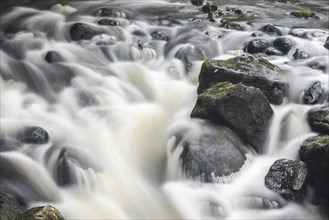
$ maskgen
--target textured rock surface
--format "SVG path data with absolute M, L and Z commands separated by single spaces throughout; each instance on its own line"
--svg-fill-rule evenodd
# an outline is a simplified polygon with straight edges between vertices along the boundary
M 324 91 L 324 89 L 323 89 L 320 81 L 317 81 L 313 83 L 308 88 L 304 90 L 303 102 L 306 104 L 313 104 L 317 102 L 320 98 L 322 94 Z
M 12 197 L 6 194 L 4 194 L 0 192 L 0 219 L 3 220 L 13 220 L 15 219 L 17 215 L 21 214 L 24 210 L 23 209 L 18 203 L 15 198 Z
M 44 144 L 48 143 L 49 139 L 49 135 L 47 131 L 41 127 L 31 126 L 23 129 L 18 135 L 18 140 L 19 140 L 24 143 L 39 144 Z
M 307 120 L 310 126 L 313 131 L 318 132 L 324 134 L 329 134 L 329 106 L 327 103 L 325 106 L 317 107 L 310 110 L 307 114 Z
M 284 37 L 279 37 L 275 39 L 273 43 L 273 46 L 284 54 L 287 54 L 289 52 L 293 45 L 292 41 L 288 38 Z
M 199 47 L 192 45 L 185 45 L 187 46 L 183 46 L 176 52 L 175 57 L 183 62 L 186 70 L 188 71 L 190 70 L 192 66 L 192 62 L 199 60 L 204 60 L 204 55 L 203 51 Z
M 97 32 L 88 25 L 86 24 L 80 23 L 77 23 L 73 24 L 70 30 L 70 32 L 71 40 L 75 41 L 84 40 L 89 40 L 96 35 L 97 35 Z
M 257 53 L 264 53 L 269 46 L 270 46 L 270 42 L 268 40 L 264 39 L 257 39 L 250 41 L 245 49 L 245 51 L 252 54 Z
M 55 208 L 49 205 L 46 206 L 36 207 L 30 209 L 22 214 L 18 215 L 16 219 L 14 220 L 64 220 L 64 219 L 60 212 Z

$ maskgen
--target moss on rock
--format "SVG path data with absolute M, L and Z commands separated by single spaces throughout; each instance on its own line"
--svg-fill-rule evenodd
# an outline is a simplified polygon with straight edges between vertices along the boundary
M 319 16 L 316 15 L 316 13 L 309 11 L 293 11 L 295 12 L 291 12 L 290 15 L 291 15 L 298 18 L 312 18 L 319 19 Z
M 17 216 L 15 220 L 57 220 L 64 220 L 63 216 L 60 213 L 57 209 L 49 205 L 46 206 L 36 207 L 30 209 L 24 213 Z

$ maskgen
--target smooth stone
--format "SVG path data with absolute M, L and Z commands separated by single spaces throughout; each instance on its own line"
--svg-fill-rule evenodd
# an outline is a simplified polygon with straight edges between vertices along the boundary
M 309 58 L 309 54 L 308 54 L 302 50 L 300 49 L 296 49 L 294 53 L 293 54 L 294 59 L 296 60 L 301 59 L 305 59 Z
M 176 53 L 174 57 L 180 60 L 184 63 L 185 70 L 188 72 L 192 67 L 192 62 L 200 60 L 204 60 L 205 57 L 204 54 L 203 50 L 198 47 L 199 46 L 190 45 L 186 45 L 181 47 L 180 48 Z
M 311 127 L 312 131 L 318 132 L 322 134 L 329 134 L 329 106 L 327 103 L 326 105 L 319 107 L 312 108 L 307 114 L 307 118 L 306 116 L 309 126 Z
M 96 35 L 97 35 L 97 32 L 93 29 L 89 25 L 81 23 L 77 23 L 73 24 L 70 30 L 70 32 L 71 40 L 75 41 L 84 40 L 89 40 Z
M 246 45 L 245 51 L 251 54 L 260 53 L 264 53 L 269 46 L 270 48 L 270 42 L 268 40 L 264 39 L 256 39 L 251 41 Z
M 285 37 L 279 37 L 275 39 L 273 43 L 273 46 L 277 49 L 285 54 L 287 54 L 289 52 L 293 45 L 291 40 Z
M 44 129 L 40 127 L 34 126 L 28 126 L 30 127 L 25 127 L 18 135 L 18 140 L 19 140 L 24 143 L 35 144 L 44 144 L 48 143 L 49 139 L 49 135 L 47 131 Z
M 64 61 L 64 60 L 60 54 L 58 52 L 54 51 L 49 51 L 45 56 L 45 60 L 49 63 L 60 62 Z
M 271 55 L 276 56 L 283 56 L 284 54 L 280 51 L 275 48 L 271 47 L 269 47 L 268 49 L 267 47 L 265 54 L 271 56 Z
M 268 24 L 264 26 L 261 28 L 261 32 L 262 31 L 267 34 L 272 35 L 276 35 L 281 36 L 282 34 L 281 30 L 273 25 L 274 24 Z

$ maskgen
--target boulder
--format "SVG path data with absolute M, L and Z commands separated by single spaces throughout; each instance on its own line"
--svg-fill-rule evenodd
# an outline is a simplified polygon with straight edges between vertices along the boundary
M 328 49 L 329 51 L 329 37 L 328 37 L 325 42 L 324 47 Z
M 228 22 L 230 23 L 225 23 L 223 26 L 224 28 L 234 30 L 243 31 L 244 29 L 244 28 L 241 24 L 232 22 Z
M 115 8 L 103 8 L 99 10 L 96 14 L 98 16 L 102 17 L 106 17 L 123 18 L 127 18 L 127 14 L 126 13 L 123 9 Z
M 40 127 L 34 126 L 28 126 L 30 127 L 25 127 L 23 130 L 18 133 L 17 139 L 24 143 L 35 144 L 44 144 L 48 143 L 49 139 L 49 135 L 47 131 L 44 129 Z
M 202 7 L 201 9 L 202 13 L 210 13 L 215 12 L 218 8 L 215 4 L 208 2 L 207 3 L 207 4 L 203 6 Z
M 190 0 L 191 4 L 195 6 L 202 6 L 204 2 L 203 0 Z
M 183 170 L 188 177 L 197 178 L 206 182 L 212 182 L 214 177 L 218 177 L 219 181 L 223 177 L 227 177 L 234 173 L 238 172 L 244 164 L 246 159 L 245 154 L 249 151 L 245 145 L 241 141 L 237 135 L 227 128 L 219 126 L 214 126 L 210 131 L 205 132 L 199 137 L 194 136 L 182 142 L 184 149 L 180 157 L 182 160 L 182 166 Z
M 64 61 L 64 60 L 60 54 L 58 52 L 54 51 L 49 51 L 45 56 L 45 60 L 49 63 L 61 62 Z
M 76 23 L 74 24 L 73 24 L 70 30 L 70 34 L 71 40 L 75 41 L 84 40 L 89 40 L 96 35 L 97 35 L 97 32 L 88 25 L 83 23 Z
M 249 54 L 246 54 L 226 60 L 204 60 L 199 76 L 198 94 L 202 93 L 206 89 L 210 87 L 210 86 L 219 82 L 223 82 L 228 81 L 233 83 L 237 83 L 241 82 L 248 86 L 253 86 L 258 88 L 262 90 L 265 94 L 270 102 L 274 104 L 281 104 L 286 93 L 287 86 L 284 82 L 280 80 L 279 75 L 279 68 L 266 60 Z
M 318 107 L 312 108 L 307 114 L 307 120 L 309 125 L 313 131 L 318 132 L 322 134 L 329 134 L 329 106 L 328 104 L 320 107 Z
M 275 48 L 271 47 L 267 48 L 267 49 L 265 53 L 267 55 L 272 56 L 270 55 L 277 56 L 283 56 L 284 54 L 280 51 Z
M 158 31 L 154 31 L 156 32 L 152 32 L 151 36 L 153 40 L 162 41 L 168 41 L 169 39 L 167 35 L 162 32 Z
M 319 100 L 321 96 L 324 91 L 323 87 L 322 89 L 321 82 L 319 81 L 315 81 L 317 82 L 313 82 L 308 88 L 304 90 L 303 102 L 306 104 L 314 104 Z
M 261 153 L 263 149 L 263 143 L 266 137 L 267 131 L 273 115 L 273 111 L 264 93 L 258 88 L 251 86 L 246 86 L 241 83 L 235 84 L 228 82 L 221 82 L 205 90 L 199 95 L 195 106 L 191 114 L 191 117 L 196 118 L 201 118 L 209 120 L 214 123 L 227 126 L 240 136 L 240 138 L 252 146 L 257 152 Z
M 268 24 L 264 26 L 260 29 L 260 30 L 269 35 L 276 35 L 281 36 L 282 34 L 281 30 L 276 27 L 272 24 Z
M 185 68 L 187 72 L 191 69 L 192 65 L 192 62 L 199 60 L 204 60 L 205 56 L 203 51 L 200 47 L 189 44 L 190 45 L 187 45 L 180 47 L 180 49 L 176 52 L 175 57 L 176 58 L 180 60 L 184 63 Z
M 264 34 L 262 32 L 258 31 L 254 32 L 250 35 L 253 37 L 256 37 L 261 38 L 259 37 L 264 37 Z
M 308 11 L 293 11 L 295 12 L 291 12 L 290 15 L 291 15 L 298 18 L 306 18 L 304 19 L 312 18 L 319 19 L 319 17 L 320 16 L 316 15 L 316 13 Z
M 13 220 L 17 217 L 16 216 L 24 212 L 24 210 L 19 204 L 15 198 L 11 196 L 0 192 L 0 219 L 3 220 Z
M 309 54 L 308 54 L 302 50 L 300 49 L 296 49 L 294 53 L 293 52 L 293 56 L 295 60 L 302 59 L 307 59 L 309 56 Z
M 299 153 L 301 160 L 307 163 L 309 170 L 311 178 L 311 184 L 314 188 L 314 189 L 318 196 L 322 197 L 329 201 L 329 142 L 329 135 L 318 135 L 320 136 L 311 137 L 304 141 L 300 148 Z
M 273 42 L 273 47 L 277 49 L 285 54 L 287 54 L 289 52 L 293 45 L 291 40 L 285 37 L 280 37 L 276 38 Z
M 98 21 L 99 26 L 100 25 L 115 26 L 119 26 L 120 24 L 118 21 L 110 19 L 102 19 Z
M 15 220 L 38 220 L 36 219 L 45 220 L 64 220 L 64 218 L 58 210 L 52 206 L 48 205 L 47 206 L 43 206 L 37 207 L 32 208 L 21 214 L 17 216 Z
M 264 39 L 256 39 L 251 41 L 246 45 L 245 51 L 252 54 L 259 53 L 264 53 L 269 46 L 270 48 L 270 42 L 268 40 Z
M 8 138 L 4 137 L 5 138 L 0 138 L 0 152 L 15 151 L 21 148 L 22 147 L 22 143 L 21 142 L 17 140 L 12 138 Z
M 280 159 L 276 160 L 270 168 L 265 178 L 265 183 L 266 187 L 278 193 L 283 197 L 288 200 L 298 200 L 302 199 L 306 189 L 308 173 L 307 165 L 303 161 L 299 161 L 286 159 Z

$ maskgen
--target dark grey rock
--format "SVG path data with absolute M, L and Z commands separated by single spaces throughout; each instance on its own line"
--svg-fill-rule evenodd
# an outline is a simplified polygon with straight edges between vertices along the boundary
M 322 134 L 329 134 L 329 106 L 327 103 L 326 105 L 319 107 L 312 108 L 307 114 L 307 119 L 308 123 L 313 131 L 318 132 Z
M 97 35 L 97 32 L 88 25 L 86 24 L 80 23 L 77 23 L 73 24 L 70 30 L 70 34 L 71 40 L 75 41 L 84 40 L 89 40 L 96 35 Z
M 265 178 L 265 183 L 266 187 L 278 193 L 283 197 L 288 200 L 299 200 L 303 198 L 303 194 L 305 193 L 305 189 L 307 184 L 307 178 L 308 174 L 307 165 L 303 161 L 299 161 L 286 159 L 280 159 L 275 161 L 273 165 L 270 168 Z
M 210 13 L 215 12 L 218 8 L 215 4 L 207 2 L 207 4 L 203 6 L 202 5 L 201 11 L 204 13 Z
M 237 84 L 233 84 L 228 82 L 221 82 L 203 91 L 198 97 L 197 102 L 191 114 L 191 117 L 196 118 L 200 118 L 209 120 L 214 123 L 227 126 L 239 135 L 241 139 L 250 144 L 256 151 L 260 153 L 263 151 L 262 147 L 265 140 L 270 122 L 273 115 L 273 111 L 266 97 L 262 91 L 252 86 L 246 86 L 241 83 Z
M 249 54 L 245 54 L 243 55 L 226 60 L 208 60 L 204 61 L 199 75 L 199 79 L 198 94 L 200 94 L 206 89 L 210 87 L 210 86 L 219 82 L 223 82 L 228 81 L 233 83 L 237 83 L 241 82 L 248 86 L 253 86 L 258 88 L 262 90 L 265 94 L 270 102 L 274 104 L 281 104 L 286 93 L 287 86 L 284 82 L 280 80 L 279 73 L 279 68 L 266 60 Z
M 15 151 L 21 148 L 22 147 L 22 143 L 19 141 L 15 139 L 11 138 L 0 138 L 0 152 Z
M 264 26 L 261 28 L 261 32 L 262 31 L 267 34 L 272 35 L 276 35 L 281 36 L 282 34 L 281 30 L 273 25 L 274 24 L 268 24 Z
M 326 40 L 326 43 L 325 41 L 324 47 L 328 49 L 329 51 L 329 36 Z
M 102 19 L 98 21 L 98 24 L 101 25 L 115 26 L 119 26 L 120 24 L 118 21 L 110 19 Z
M 199 137 L 195 137 L 195 136 L 183 141 L 184 150 L 181 155 L 183 170 L 188 177 L 197 178 L 206 182 L 212 182 L 214 177 L 219 177 L 228 176 L 239 171 L 245 162 L 246 159 L 245 154 L 249 152 L 245 145 L 241 141 L 232 131 L 224 127 L 218 127 L 218 126 L 206 132 Z
M 269 46 L 270 48 L 270 42 L 268 40 L 264 39 L 256 39 L 251 41 L 246 45 L 245 51 L 252 54 L 259 53 L 264 53 Z
M 106 17 L 123 18 L 127 18 L 127 14 L 126 13 L 123 9 L 115 8 L 103 8 L 101 9 L 97 12 L 97 16 Z
M 24 128 L 21 132 L 19 132 L 17 139 L 24 143 L 37 144 L 44 144 L 48 143 L 49 139 L 49 137 L 48 132 L 44 129 L 40 127 L 32 126 Z
M 192 66 L 192 62 L 199 60 L 204 60 L 205 56 L 204 57 L 204 52 L 198 46 L 190 45 L 186 45 L 184 46 L 183 46 L 176 52 L 175 57 L 176 58 L 180 60 L 184 63 L 185 68 L 187 72 L 191 69 Z
M 268 47 L 270 48 L 267 48 L 265 54 L 268 55 L 279 56 L 283 56 L 284 55 L 283 52 L 280 51 L 272 47 Z
M 309 54 L 308 54 L 302 50 L 298 49 L 297 48 L 293 54 L 294 59 L 296 60 L 301 59 L 305 59 L 309 58 Z
M 279 37 L 275 39 L 273 43 L 273 46 L 277 49 L 285 54 L 287 54 L 290 50 L 292 48 L 293 44 L 291 40 L 285 37 Z
M 241 24 L 232 22 L 228 22 L 230 23 L 225 23 L 223 26 L 224 28 L 234 30 L 243 31 L 244 29 L 244 28 Z
M 17 217 L 16 216 L 24 212 L 24 210 L 19 204 L 15 198 L 11 196 L 0 192 L 0 219 L 3 220 L 13 220 Z
M 297 18 L 302 18 L 306 19 L 311 18 L 317 19 L 321 18 L 317 15 L 316 14 L 316 13 L 309 11 L 296 11 L 292 12 L 289 14 Z
M 202 6 L 204 2 L 203 0 L 190 0 L 191 4 L 195 6 Z
M 264 34 L 261 32 L 258 31 L 254 32 L 250 35 L 253 37 L 259 37 L 257 38 L 261 37 L 264 37 Z
M 153 40 L 164 41 L 168 41 L 169 39 L 167 35 L 159 31 L 156 31 L 152 33 L 151 36 Z
M 49 63 L 60 62 L 64 61 L 64 60 L 60 54 L 58 52 L 54 51 L 49 51 L 45 56 L 45 60 Z
M 320 136 L 311 137 L 304 141 L 300 148 L 299 153 L 301 160 L 307 163 L 309 170 L 311 178 L 311 185 L 313 186 L 316 193 L 319 197 L 322 197 L 329 201 L 329 142 L 329 135 L 318 135 Z
M 320 98 L 324 90 L 321 85 L 321 82 L 319 81 L 315 81 L 317 82 L 313 82 L 308 88 L 304 90 L 303 102 L 306 104 L 313 104 L 317 102 Z
M 242 10 L 236 7 L 225 7 L 225 10 L 229 12 L 232 12 L 236 14 L 243 14 Z
M 36 207 L 32 208 L 21 214 L 19 214 L 15 220 L 64 220 L 64 218 L 58 210 L 52 206 L 48 205 L 46 206 Z

